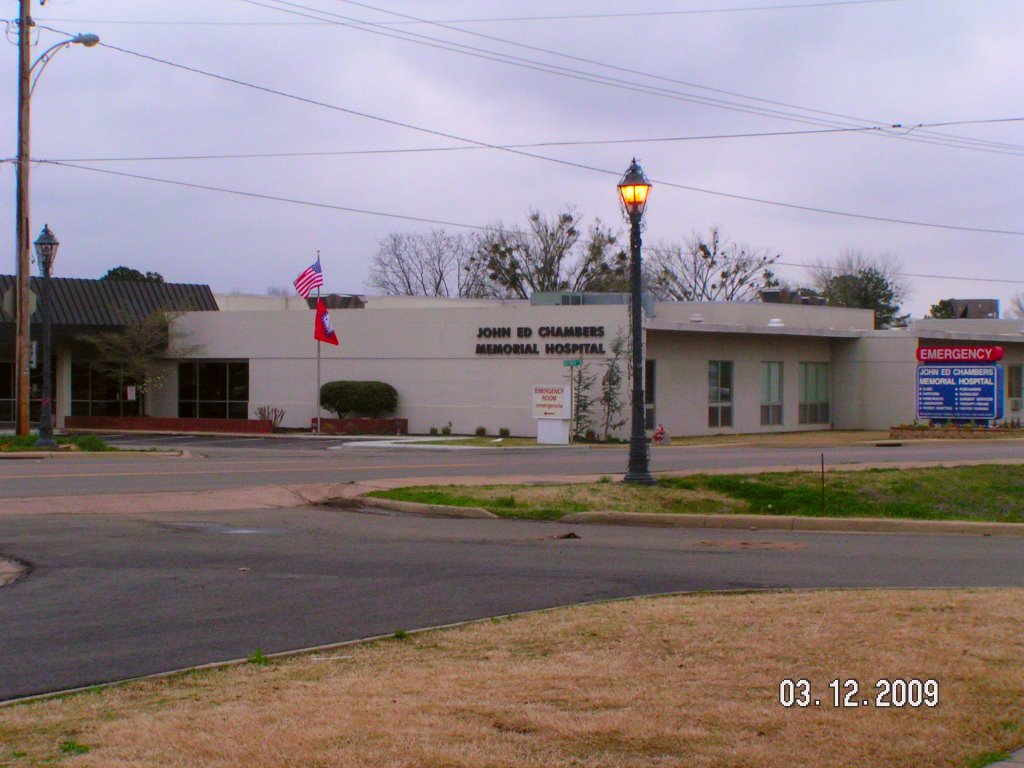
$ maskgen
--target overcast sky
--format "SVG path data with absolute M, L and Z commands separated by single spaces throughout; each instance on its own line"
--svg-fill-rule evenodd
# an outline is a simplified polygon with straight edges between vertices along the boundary
M 301 201 L 469 225 L 522 224 L 533 207 L 550 214 L 571 205 L 586 217 L 624 228 L 614 185 L 635 154 L 655 185 L 645 218 L 645 242 L 677 241 L 717 224 L 731 240 L 779 252 L 787 265 L 834 259 L 844 249 L 892 253 L 908 273 L 986 278 L 1015 283 L 913 277 L 906 309 L 920 317 L 938 298 L 998 297 L 1005 305 L 1024 285 L 1024 121 L 983 123 L 903 131 L 864 131 L 650 142 L 638 140 L 1024 118 L 1024 3 L 1019 0 L 889 0 L 782 9 L 767 6 L 816 4 L 811 0 L 448 0 L 369 0 L 369 6 L 340 0 L 50 0 L 32 5 L 37 25 L 100 34 L 103 43 L 310 100 L 318 105 L 219 80 L 103 47 L 64 49 L 47 68 L 33 97 L 33 158 Z M 169 281 L 207 283 L 217 292 L 264 293 L 269 286 L 286 286 L 321 251 L 328 290 L 362 293 L 376 242 L 392 231 L 427 231 L 439 225 L 178 186 L 41 163 L 32 172 L 32 234 L 48 223 L 63 243 L 54 272 L 60 276 L 97 277 L 116 264 L 158 271 Z M 0 107 L 0 129 L 10 157 L 15 154 L 17 48 L 9 44 L 0 71 L 7 98 Z M 339 154 L 344 152 L 474 146 L 427 130 L 489 145 L 624 141 L 522 150 L 576 166 L 490 148 L 406 153 Z M 14 167 L 5 162 L 2 217 L 9 272 L 14 270 Z M 728 195 L 890 219 L 1017 233 L 999 234 L 892 223 L 765 204 Z M 109 161 L 118 158 L 273 153 L 340 153 L 298 157 Z M 782 266 L 779 274 L 797 284 L 807 278 L 800 266 Z M 42 29 L 37 54 L 62 37 Z M 412 23 L 385 10 L 446 24 Z M 5 17 L 16 18 L 18 2 L 4 0 Z M 753 7 L 762 9 L 704 14 L 689 11 Z M 518 57 L 519 66 L 480 57 Z M 443 50 L 468 45 L 476 57 Z M 522 19 L 597 14 L 600 18 Z

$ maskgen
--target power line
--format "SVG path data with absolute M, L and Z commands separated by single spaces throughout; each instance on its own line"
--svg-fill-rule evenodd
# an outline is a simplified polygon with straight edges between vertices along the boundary
M 512 234 L 511 230 L 504 230 L 499 227 L 473 224 L 345 206 L 282 196 L 251 192 L 216 186 L 130 173 L 55 161 L 42 161 L 43 164 L 168 185 L 232 195 L 275 202 L 280 202 L 348 213 L 367 215 L 489 232 Z M 897 276 L 927 279 L 942 279 L 981 282 L 1017 284 L 1024 285 L 1024 280 L 913 273 L 893 272 Z M 810 269 L 816 268 L 835 269 L 827 266 L 795 263 L 776 260 L 765 266 L 771 267 L 776 265 Z
M 333 18 L 337 25 L 459 54 L 592 83 L 686 102 L 806 124 L 833 127 L 861 127 L 865 123 L 886 122 L 833 113 L 710 87 L 561 52 L 423 19 L 353 0 L 337 1 L 374 11 L 507 45 L 639 76 L 739 98 L 773 106 L 763 107 L 714 97 L 704 96 L 570 68 L 410 32 L 387 29 L 384 24 L 357 19 L 288 0 L 269 0 L 277 5 L 268 5 L 266 0 L 238 0 L 247 4 L 310 19 Z M 901 134 L 888 134 L 890 138 L 993 153 L 1017 155 L 1024 153 L 1024 146 L 1006 144 L 930 131 L 915 135 L 909 131 Z M 825 116 L 829 119 L 778 110 L 776 106 Z
M 325 203 L 321 202 L 246 191 L 216 186 L 130 173 L 57 161 L 40 161 L 41 164 L 73 169 L 193 189 L 216 192 L 249 198 L 300 205 L 304 206 L 401 220 L 488 231 L 500 231 L 493 227 L 474 225 L 446 220 L 393 213 Z
M 105 43 L 99 43 L 106 48 L 168 66 L 266 93 L 391 125 L 439 137 L 475 145 L 578 169 L 594 172 L 619 178 L 621 172 L 526 151 L 494 144 L 367 113 L 316 100 L 214 73 Z M 947 230 L 1010 235 L 1024 235 L 1022 231 L 943 224 L 869 215 L 783 202 L 712 190 L 665 181 L 657 181 L 661 185 L 705 194 L 815 213 Z
M 897 2 L 902 0 L 837 0 L 833 2 L 809 2 L 793 4 L 662 11 L 636 11 L 632 12 L 565 14 L 524 16 L 455 18 L 424 21 L 406 21 L 378 22 L 388 26 L 398 26 L 431 23 L 493 23 L 632 18 L 684 16 L 766 11 L 791 10 L 853 6 Z M 51 18 L 52 21 L 64 23 L 83 23 L 125 25 L 231 26 L 322 26 L 331 22 L 256 22 L 222 21 L 126 20 L 66 18 Z
M 974 276 L 928 274 L 897 271 L 892 271 L 893 276 L 913 278 L 951 280 L 971 282 L 1018 284 L 1024 285 L 1024 279 L 1019 280 L 1002 278 L 986 278 Z M 831 272 L 841 271 L 841 267 L 819 264 L 805 264 L 781 261 L 774 261 L 765 266 L 769 268 L 776 265 L 801 268 L 808 270 L 823 270 Z
M 125 162 L 180 161 L 309 157 L 354 156 L 406 154 L 481 150 L 491 148 L 481 145 L 446 146 L 291 152 L 242 153 L 228 153 L 193 155 L 164 155 L 34 158 L 32 162 L 43 162 L 47 160 L 66 162 Z M 888 130 L 883 126 L 871 126 L 860 128 L 840 128 L 785 131 L 737 133 L 619 139 L 571 140 L 495 145 L 501 149 L 523 149 L 553 147 L 569 147 L 678 142 L 713 140 L 784 137 Z M 935 126 L 968 125 L 1014 122 L 1024 122 L 1024 117 L 1018 117 L 915 124 L 907 130 Z
M 472 145 L 426 147 L 320 151 L 190 155 L 140 156 L 68 158 L 51 158 L 55 160 L 66 162 L 104 162 L 227 159 L 246 159 L 367 155 L 407 154 L 489 149 L 489 147 Z M 622 139 L 555 141 L 495 145 L 502 149 L 592 146 L 712 140 L 814 135 L 856 131 L 883 130 L 878 127 L 859 128 L 816 129 L 810 130 L 697 135 L 691 136 L 657 137 Z
M 463 29 L 436 22 L 428 22 L 417 17 L 389 10 L 355 0 L 336 0 L 336 1 L 381 13 L 385 13 L 402 19 L 419 21 L 448 30 L 500 43 L 601 67 L 720 94 L 779 107 L 784 107 L 842 120 L 876 124 L 887 121 L 871 120 L 843 114 L 815 109 L 776 100 L 766 99 L 736 92 L 715 88 L 609 63 L 565 53 L 504 38 Z M 925 132 L 937 138 L 948 139 L 981 145 L 986 144 L 986 140 L 969 137 L 952 136 L 938 132 Z M 285 0 L 271 0 L 279 3 L 294 6 L 299 4 Z M 1018 149 L 1024 149 L 1019 145 L 1011 145 Z M 319 11 L 324 14 L 335 15 L 325 11 Z

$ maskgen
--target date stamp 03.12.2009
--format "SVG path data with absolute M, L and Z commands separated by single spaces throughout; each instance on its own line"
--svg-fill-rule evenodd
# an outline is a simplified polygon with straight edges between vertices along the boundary
M 779 687 L 779 703 L 786 708 L 812 708 L 830 704 L 834 708 L 852 708 L 865 707 L 901 709 L 906 708 L 934 708 L 940 704 L 939 683 L 936 679 L 898 678 L 879 678 L 870 683 L 862 683 L 855 679 L 836 678 L 828 682 L 824 689 L 818 690 L 806 678 L 786 678 L 781 681 Z

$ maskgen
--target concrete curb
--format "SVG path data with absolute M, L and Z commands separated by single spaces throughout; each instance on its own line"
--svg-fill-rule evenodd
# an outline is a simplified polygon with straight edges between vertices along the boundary
M 610 524 L 659 527 L 802 531 L 876 533 L 918 533 L 1024 537 L 1024 525 L 1007 523 L 892 519 L 886 518 L 833 518 L 756 515 L 695 515 L 668 513 L 645 513 L 606 511 L 572 513 L 561 518 L 559 522 L 574 524 Z
M 342 497 L 323 500 L 323 505 L 335 508 L 359 511 L 376 508 L 429 517 L 480 519 L 497 519 L 498 516 L 482 508 L 474 507 L 462 507 L 446 505 L 427 504 L 387 499 L 356 497 Z
M 115 457 L 139 457 L 176 458 L 189 455 L 186 450 L 170 449 L 144 450 L 121 449 L 117 451 L 72 451 L 68 450 L 54 451 L 0 451 L 0 461 L 32 459 L 39 460 L 77 458 L 83 459 L 89 457 L 95 458 L 102 457 L 110 458 Z

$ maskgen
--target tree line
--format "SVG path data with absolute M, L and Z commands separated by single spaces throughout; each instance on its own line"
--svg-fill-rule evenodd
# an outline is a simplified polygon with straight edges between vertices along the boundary
M 550 216 L 531 210 L 525 226 L 497 224 L 475 234 L 438 230 L 426 233 L 392 233 L 380 242 L 369 270 L 368 288 L 385 294 L 458 298 L 497 298 L 528 299 L 533 292 L 614 292 L 629 291 L 627 237 L 596 220 L 587 228 L 576 210 L 569 208 Z M 768 248 L 757 248 L 730 240 L 717 226 L 696 234 L 681 242 L 660 242 L 644 247 L 642 283 L 644 292 L 662 301 L 759 301 L 763 290 L 783 288 L 834 306 L 874 309 L 879 329 L 904 324 L 909 317 L 899 312 L 910 288 L 899 274 L 899 263 L 890 255 L 869 256 L 854 250 L 845 251 L 832 263 L 821 261 L 811 267 L 809 285 L 783 285 L 773 269 L 781 255 Z
M 525 226 L 499 224 L 477 233 L 456 233 L 440 230 L 424 233 L 392 233 L 381 241 L 370 265 L 368 288 L 390 295 L 526 299 L 534 292 L 612 292 L 629 290 L 627 238 L 597 221 L 585 228 L 580 215 L 571 208 L 550 216 L 532 210 Z M 705 235 L 697 235 L 683 243 L 661 243 L 644 248 L 643 290 L 662 300 L 707 301 L 755 301 L 762 289 L 779 285 L 771 266 L 780 257 L 766 249 L 756 249 L 728 241 L 717 227 Z

